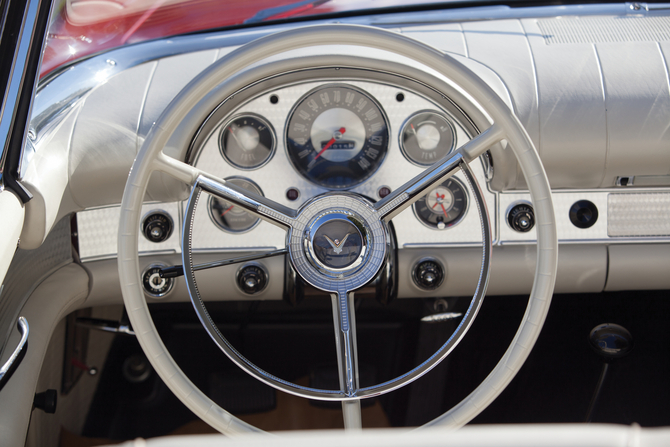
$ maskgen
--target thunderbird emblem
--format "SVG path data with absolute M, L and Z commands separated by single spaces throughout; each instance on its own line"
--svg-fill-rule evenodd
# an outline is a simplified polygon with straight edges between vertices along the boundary
M 347 239 L 352 233 L 347 233 L 342 240 L 343 241 L 338 241 L 337 239 L 333 240 L 326 235 L 324 235 L 324 236 L 331 246 L 336 254 L 340 254 L 343 250 L 342 246 L 345 242 Z

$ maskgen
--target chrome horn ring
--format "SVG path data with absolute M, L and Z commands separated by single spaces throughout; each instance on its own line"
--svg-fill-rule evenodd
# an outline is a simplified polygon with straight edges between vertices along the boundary
M 456 153 L 436 165 L 442 169 L 431 169 L 428 176 L 422 174 L 399 189 L 395 200 L 383 201 L 374 204 L 360 196 L 348 193 L 332 193 L 317 197 L 307 202 L 290 218 L 282 220 L 288 228 L 287 245 L 291 261 L 297 273 L 308 283 L 332 296 L 341 390 L 337 391 L 306 387 L 283 380 L 263 370 L 243 356 L 223 335 L 214 323 L 198 290 L 192 258 L 192 227 L 196 208 L 203 190 L 226 200 L 237 201 L 241 207 L 250 201 L 229 190 L 225 184 L 204 177 L 197 180 L 192 190 L 186 209 L 182 240 L 182 255 L 185 275 L 191 300 L 201 322 L 212 339 L 235 364 L 257 379 L 279 390 L 305 398 L 328 401 L 351 401 L 378 396 L 407 385 L 427 373 L 448 355 L 461 340 L 471 325 L 483 301 L 489 274 L 491 247 L 491 232 L 485 201 L 473 174 L 460 155 Z M 358 382 L 355 318 L 353 305 L 353 293 L 374 279 L 384 264 L 388 248 L 388 232 L 385 219 L 408 207 L 423 195 L 420 191 L 425 191 L 452 175 L 458 169 L 462 170 L 475 196 L 483 233 L 482 265 L 475 294 L 462 320 L 450 338 L 428 359 L 410 371 L 387 382 L 360 389 Z M 353 246 L 355 259 L 341 266 L 327 265 L 314 250 L 313 241 L 325 227 L 334 223 L 343 225 L 349 230 L 332 237 L 342 238 L 337 243 L 333 240 L 327 242 L 334 254 L 346 250 L 344 246 L 351 234 L 359 238 L 359 247 Z M 272 209 L 259 213 L 272 214 Z

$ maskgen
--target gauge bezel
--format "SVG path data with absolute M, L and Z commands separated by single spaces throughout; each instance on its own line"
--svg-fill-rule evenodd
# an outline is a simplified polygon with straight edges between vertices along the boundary
M 266 118 L 261 115 L 251 112 L 243 112 L 232 116 L 225 120 L 218 131 L 217 140 L 219 151 L 224 160 L 236 169 L 247 171 L 253 171 L 261 168 L 271 161 L 275 154 L 277 149 L 277 137 L 273 126 Z M 225 132 L 230 123 L 245 117 L 252 118 L 263 123 L 268 129 L 272 138 L 272 147 L 266 159 L 259 164 L 251 167 L 242 166 L 232 161 L 224 149 L 224 145 L 223 141 Z
M 334 82 L 326 82 L 311 89 L 304 93 L 292 106 L 287 116 L 283 136 L 283 141 L 287 159 L 295 171 L 299 175 L 315 186 L 332 191 L 345 191 L 353 189 L 370 180 L 374 175 L 378 173 L 385 161 L 389 151 L 393 134 L 388 116 L 385 110 L 379 101 L 372 95 L 363 89 L 346 81 L 358 81 L 359 79 L 353 78 Z M 294 161 L 289 148 L 288 135 L 290 128 L 290 124 L 299 106 L 303 104 L 306 99 L 318 91 L 338 87 L 344 88 L 355 91 L 373 103 L 380 113 L 386 128 L 386 144 L 383 149 L 381 157 L 374 168 L 368 175 L 356 179 L 356 181 L 344 186 L 323 185 L 308 176 Z
M 463 211 L 459 217 L 445 226 L 446 227 L 441 229 L 436 226 L 430 225 L 423 220 L 420 216 L 416 208 L 417 203 L 418 201 L 413 204 L 411 208 L 416 218 L 420 223 L 426 227 L 436 231 L 443 231 L 448 230 L 456 226 L 462 222 L 467 215 L 469 211 L 470 203 L 470 192 L 463 181 L 454 175 L 448 178 L 438 185 L 436 187 L 440 186 L 450 180 L 457 182 L 463 189 L 465 193 L 466 201 L 466 205 Z M 425 196 L 421 197 L 424 198 Z
M 209 198 L 207 200 L 207 213 L 209 217 L 212 222 L 219 230 L 232 234 L 242 234 L 248 232 L 252 230 L 260 224 L 261 219 L 257 217 L 255 223 L 250 227 L 243 230 L 234 230 L 222 227 L 215 218 L 212 213 L 212 203 L 213 199 L 226 201 L 219 197 L 209 194 Z M 225 181 L 236 180 L 242 180 L 252 184 L 258 191 L 259 195 L 265 197 L 263 192 L 259 185 L 255 182 L 247 177 L 241 176 L 231 176 L 224 178 Z
M 413 113 L 404 121 L 398 134 L 398 145 L 405 159 L 414 165 L 424 168 L 433 164 L 441 158 L 441 157 L 430 163 L 420 163 L 411 158 L 408 152 L 407 152 L 403 143 L 403 136 L 406 128 L 410 121 L 421 114 L 429 113 L 437 115 L 442 117 L 448 125 L 452 136 L 452 144 L 450 149 L 443 156 L 447 156 L 453 152 L 457 146 L 457 132 L 452 117 L 448 114 L 441 110 L 425 109 Z

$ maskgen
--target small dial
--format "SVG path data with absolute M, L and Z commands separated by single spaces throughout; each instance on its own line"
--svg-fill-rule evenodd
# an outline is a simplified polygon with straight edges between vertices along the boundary
M 432 228 L 441 230 L 455 225 L 463 218 L 467 210 L 468 200 L 467 190 L 460 181 L 452 177 L 433 189 L 427 194 L 416 202 L 413 206 L 416 215 L 423 223 Z
M 215 196 L 210 196 L 208 207 L 210 216 L 214 223 L 220 228 L 225 231 L 236 233 L 244 232 L 250 230 L 260 222 L 260 219 L 242 209 L 240 207 Z M 263 194 L 259 187 L 250 180 L 240 177 L 230 177 L 225 180 L 248 191 L 262 196 Z
M 275 147 L 275 136 L 272 127 L 260 116 L 248 114 L 231 119 L 223 128 L 220 137 L 220 149 L 225 159 L 234 166 L 243 169 L 255 169 L 266 163 L 274 153 Z
M 413 116 L 405 123 L 401 132 L 400 143 L 403 152 L 409 160 L 419 165 L 427 166 L 432 164 L 452 151 L 455 145 L 455 131 L 453 126 L 447 118 L 441 114 L 434 112 L 426 111 L 417 113 Z
M 314 90 L 303 97 L 294 108 L 287 124 L 286 143 L 289 159 L 300 174 L 309 180 L 321 186 L 331 189 L 346 189 L 361 183 L 375 173 L 386 155 L 389 135 L 387 121 L 380 105 L 369 95 L 348 85 L 330 85 Z

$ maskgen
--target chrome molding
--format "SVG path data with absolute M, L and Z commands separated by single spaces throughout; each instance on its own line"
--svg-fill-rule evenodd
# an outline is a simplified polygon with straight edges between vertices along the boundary
M 41 43 L 34 41 L 34 35 L 39 36 L 41 31 L 37 29 L 40 22 L 40 7 L 43 2 L 39 0 L 30 0 L 26 2 L 22 16 L 8 18 L 13 21 L 21 18 L 22 22 L 17 40 L 17 47 L 13 52 L 13 58 L 7 84 L 4 91 L 2 109 L 0 113 L 0 191 L 4 186 L 3 169 L 5 169 L 8 155 L 6 151 L 11 142 L 12 132 L 16 118 L 29 120 L 35 97 L 35 92 L 38 82 L 41 63 L 41 56 L 47 33 L 45 29 Z M 29 125 L 26 121 L 21 137 L 21 153 L 18 162 L 19 171 L 18 180 L 22 177 L 21 173 L 26 157 L 24 148 Z M 20 112 L 16 117 L 20 101 L 29 101 L 25 117 Z M 31 51 L 37 56 L 36 67 L 31 67 Z M 34 80 L 30 91 L 26 92 L 24 84 L 30 80 Z M 47 7 L 46 23 L 51 13 L 51 7 Z M 24 93 L 30 93 L 30 98 L 21 98 Z M 34 69 L 35 73 L 29 73 L 25 71 Z
M 7 380 L 6 375 L 11 373 L 12 370 L 17 367 L 22 353 L 26 347 L 28 341 L 29 331 L 29 326 L 26 318 L 22 317 L 19 317 L 17 323 L 17 327 L 21 335 L 21 338 L 17 346 L 11 355 L 0 369 L 0 389 L 5 385 Z

